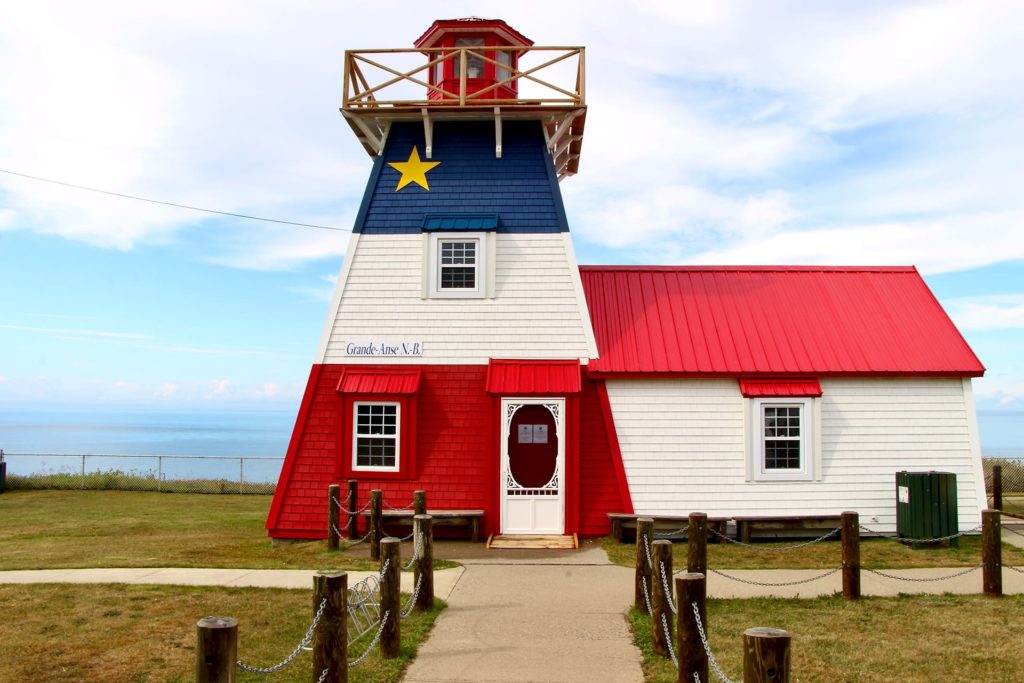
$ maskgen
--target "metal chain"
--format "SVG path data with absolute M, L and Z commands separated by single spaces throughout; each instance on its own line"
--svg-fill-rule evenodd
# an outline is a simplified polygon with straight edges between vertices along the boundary
M 643 589 L 644 597 L 648 613 L 649 616 L 653 616 L 653 613 L 651 605 L 650 598 L 646 582 L 646 577 L 641 575 L 641 580 Z
M 841 530 L 841 526 L 836 528 L 817 538 L 806 542 L 794 545 L 781 547 L 769 546 L 747 543 L 734 539 L 713 529 L 709 529 L 711 533 L 729 543 L 745 547 L 764 552 L 788 552 L 810 546 L 828 539 Z
M 410 534 L 406 536 L 399 539 L 400 542 L 406 542 L 412 539 L 415 533 L 416 532 L 411 532 Z
M 712 669 L 723 683 L 734 683 L 725 674 L 720 667 L 711 650 L 708 639 L 701 620 L 698 604 L 695 600 L 691 605 L 694 614 L 699 635 Z M 694 678 L 699 683 L 699 679 L 695 673 Z
M 666 597 L 666 601 L 669 605 L 672 613 L 677 615 L 677 611 L 666 576 L 665 569 L 665 565 L 663 561 L 659 561 L 660 568 L 660 572 L 664 593 Z
M 410 600 L 405 609 L 400 612 L 401 618 L 407 618 L 412 612 L 417 600 L 423 580 L 423 573 L 421 573 L 417 579 L 413 594 L 410 599 Z
M 361 508 L 355 511 L 351 511 L 345 508 L 341 503 L 340 499 L 336 498 L 332 498 L 333 502 L 338 506 L 340 512 L 347 515 L 351 516 L 359 514 L 364 511 L 368 509 L 370 505 L 369 501 Z
M 405 506 L 401 507 L 394 507 L 390 505 L 382 499 L 382 505 L 389 510 L 396 511 L 401 511 L 411 509 L 415 505 L 415 501 L 412 502 Z
M 946 576 L 938 577 L 926 578 L 904 577 L 886 573 L 881 571 L 862 567 L 863 570 L 886 578 L 903 581 L 925 583 L 946 580 L 959 577 L 968 574 L 981 568 L 981 564 L 970 567 L 964 570 Z
M 861 530 L 876 536 L 902 542 L 925 543 L 935 543 L 955 539 L 981 530 L 983 526 L 979 525 L 969 530 L 959 532 L 951 535 L 936 538 L 920 539 L 905 538 L 894 536 L 884 535 L 863 525 L 859 525 Z
M 323 683 L 325 680 L 329 671 L 329 667 L 325 668 L 324 668 L 319 678 L 317 683 Z
M 1014 534 L 1024 537 L 1024 533 L 1018 531 L 1011 526 L 1001 525 L 1001 528 Z
M 667 618 L 664 612 L 660 614 L 663 628 L 663 630 L 671 659 L 677 670 L 679 665 L 675 652 L 673 643 L 673 639 L 670 633 L 667 621 Z
M 731 580 L 750 585 L 766 587 L 782 587 L 798 585 L 809 583 L 832 575 L 842 570 L 841 566 L 821 574 L 804 579 L 787 582 L 763 582 L 746 579 L 727 574 L 718 570 L 710 569 L 708 571 L 714 573 Z
M 381 618 L 379 627 L 372 641 L 366 651 L 357 659 L 348 663 L 348 668 L 353 668 L 363 662 L 375 648 L 379 641 L 385 624 L 390 614 L 390 610 L 386 610 L 382 618 Z
M 1004 567 L 1016 572 L 1023 574 L 1024 574 L 1024 567 L 1019 567 L 1008 565 L 1003 565 Z
M 653 563 L 651 557 L 650 548 L 650 544 L 645 533 L 643 536 L 643 545 L 646 555 L 647 567 L 653 571 Z
M 688 529 L 688 525 L 687 525 L 675 530 L 667 532 L 654 532 L 654 536 L 657 538 L 669 538 L 686 533 Z
M 372 531 L 368 531 L 367 534 L 355 542 L 347 543 L 346 549 L 351 548 L 357 546 L 366 541 L 370 538 Z
M 383 580 L 385 574 L 389 568 L 390 562 L 390 557 L 384 559 L 385 560 L 380 570 L 380 574 L 379 575 L 381 580 Z
M 421 532 L 414 540 L 413 554 L 408 563 L 403 566 L 402 570 L 407 571 L 411 569 L 415 563 L 417 563 L 422 555 L 423 545 L 423 535 Z
M 327 604 L 327 599 L 323 598 L 307 632 L 293 652 L 278 664 L 273 666 L 264 668 L 247 665 L 240 660 L 236 661 L 237 666 L 247 672 L 257 674 L 270 674 L 279 671 L 292 663 L 292 662 L 302 650 L 309 646 L 311 641 L 316 627 Z

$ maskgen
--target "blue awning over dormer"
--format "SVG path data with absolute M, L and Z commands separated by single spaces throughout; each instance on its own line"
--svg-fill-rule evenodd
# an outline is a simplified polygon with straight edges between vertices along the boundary
M 446 231 L 497 231 L 500 216 L 496 213 L 448 213 L 446 214 L 426 214 L 422 226 L 423 232 Z

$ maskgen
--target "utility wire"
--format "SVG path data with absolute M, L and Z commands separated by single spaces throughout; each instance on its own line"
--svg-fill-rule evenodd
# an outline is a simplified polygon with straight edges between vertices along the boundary
M 227 216 L 295 226 L 345 232 L 350 232 L 350 229 L 289 221 L 235 213 L 187 205 L 110 191 L 74 184 L 3 169 L 0 172 L 33 180 L 119 197 L 174 207 Z

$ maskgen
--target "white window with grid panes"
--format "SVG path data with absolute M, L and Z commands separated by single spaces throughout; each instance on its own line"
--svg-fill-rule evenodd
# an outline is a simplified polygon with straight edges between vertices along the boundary
M 428 286 L 425 294 L 432 298 L 482 298 L 487 296 L 488 282 L 487 236 L 483 233 L 468 233 L 444 234 L 432 233 L 430 237 L 427 270 Z
M 400 435 L 400 405 L 396 403 L 381 403 L 355 402 L 353 406 L 353 470 L 370 471 L 399 471 Z
M 752 442 L 754 479 L 763 481 L 782 480 L 809 480 L 813 478 L 813 421 L 812 400 L 807 398 L 784 399 L 754 399 L 752 425 L 754 429 Z

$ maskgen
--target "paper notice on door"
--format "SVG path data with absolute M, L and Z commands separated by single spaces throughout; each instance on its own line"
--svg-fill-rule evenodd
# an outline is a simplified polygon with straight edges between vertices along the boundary
M 520 424 L 518 427 L 518 444 L 527 444 L 534 443 L 534 425 L 526 424 Z
M 909 488 L 905 486 L 898 486 L 898 503 L 909 503 L 910 501 Z
M 544 444 L 548 444 L 548 425 L 544 424 L 540 424 L 536 425 L 532 425 L 532 431 L 533 443 Z

